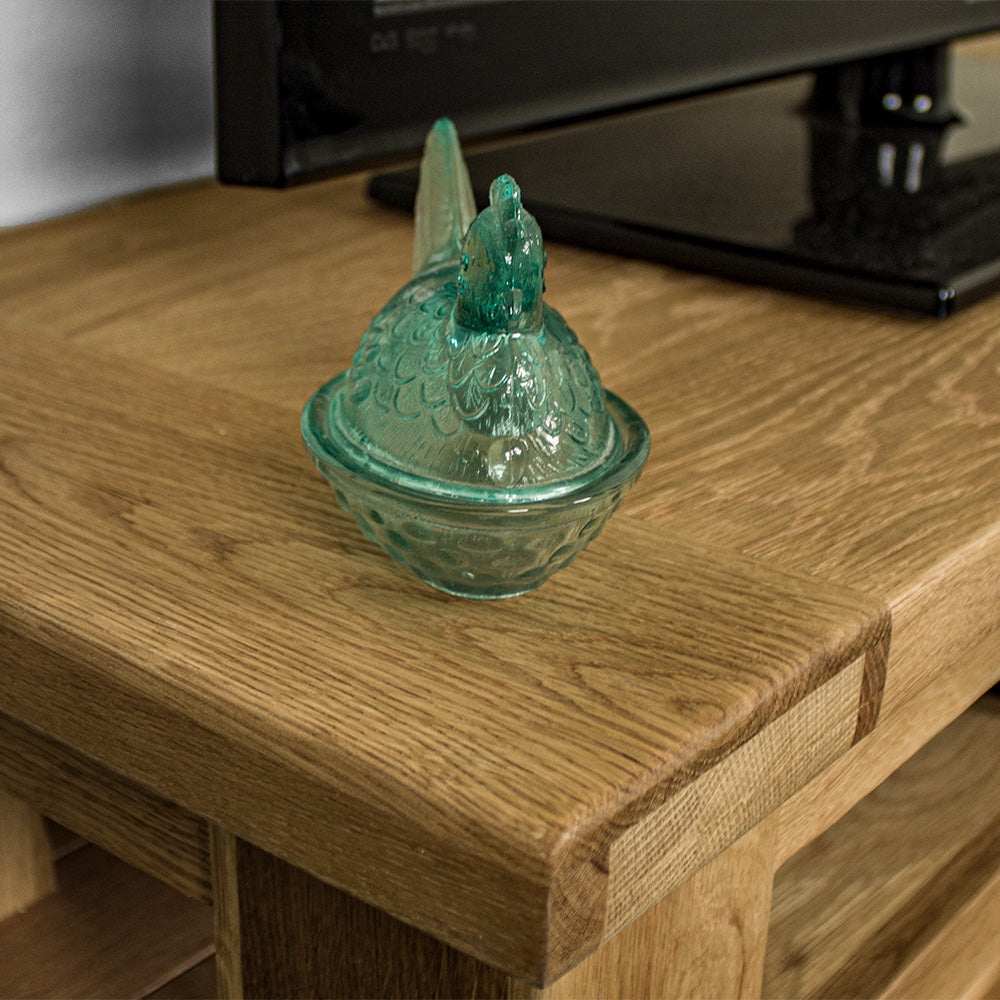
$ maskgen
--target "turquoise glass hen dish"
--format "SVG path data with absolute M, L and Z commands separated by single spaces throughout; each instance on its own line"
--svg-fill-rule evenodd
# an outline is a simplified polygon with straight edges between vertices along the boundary
M 490 187 L 490 205 L 478 215 L 454 126 L 444 118 L 432 128 L 425 147 L 417 199 L 413 279 L 388 301 L 365 332 L 350 368 L 320 388 L 303 409 L 301 428 L 307 450 L 344 510 L 355 519 L 365 536 L 423 581 L 450 594 L 474 598 L 510 597 L 530 591 L 571 561 L 594 539 L 639 476 L 649 450 L 649 433 L 642 419 L 624 402 L 603 388 L 589 357 L 560 314 L 543 302 L 545 254 L 538 224 L 523 207 L 518 186 L 510 176 L 499 176 Z

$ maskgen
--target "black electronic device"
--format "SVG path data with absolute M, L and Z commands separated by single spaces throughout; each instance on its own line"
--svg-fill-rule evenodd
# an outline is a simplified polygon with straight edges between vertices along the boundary
M 948 44 L 953 39 L 1000 28 L 1000 3 L 990 0 L 597 0 L 273 0 L 218 0 L 216 7 L 218 174 L 226 182 L 285 185 L 417 150 L 432 120 L 444 114 L 454 119 L 464 139 L 514 132 L 510 144 L 468 157 L 478 195 L 498 172 L 513 173 L 547 236 L 829 296 L 942 315 L 1000 287 L 1000 95 L 1000 70 L 986 61 L 951 66 Z M 404 170 L 374 178 L 373 195 L 403 206 L 412 202 L 416 174 Z

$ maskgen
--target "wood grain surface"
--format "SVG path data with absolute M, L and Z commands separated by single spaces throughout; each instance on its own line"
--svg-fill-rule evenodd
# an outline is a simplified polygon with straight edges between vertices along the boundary
M 979 881 L 967 887 L 960 906 L 945 909 L 946 919 L 941 919 L 920 936 L 895 966 L 888 985 L 880 995 L 887 1000 L 938 1000 L 942 997 L 960 997 L 965 1000 L 988 1000 L 1000 969 L 997 943 L 1000 938 L 1000 868 L 994 865 L 991 871 Z
M 191 897 L 210 902 L 211 889 L 207 825 L 204 821 L 58 742 L 0 714 L 0 787 L 28 802 L 34 809 Z
M 650 908 L 549 987 L 539 989 L 476 960 L 399 921 L 220 831 L 212 834 L 222 924 L 217 911 L 219 985 L 221 996 L 357 998 L 467 997 L 500 1000 L 556 1000 L 622 998 L 750 998 L 760 996 L 769 917 L 773 866 L 773 825 L 766 822 L 750 831 L 666 898 Z
M 615 997 L 637 1000 L 704 1000 L 708 998 L 744 1000 L 761 996 L 771 899 L 774 839 L 772 826 L 767 820 L 741 838 L 661 902 L 647 910 L 620 933 L 544 991 L 512 989 L 512 998 L 527 1000 L 610 1000 Z
M 561 246 L 549 255 L 548 298 L 574 326 L 609 386 L 637 407 L 652 428 L 653 450 L 647 470 L 625 507 L 630 513 L 701 538 L 876 595 L 894 610 L 896 640 L 885 708 L 904 703 L 934 679 L 942 656 L 955 661 L 1000 621 L 1000 534 L 993 501 L 1000 482 L 1000 394 L 996 390 L 1000 343 L 993 302 L 985 302 L 947 321 L 880 315 Z M 354 176 L 284 192 L 192 186 L 27 231 L 20 242 L 0 243 L 0 264 L 9 275 L 6 316 L 24 324 L 294 410 L 330 375 L 347 366 L 368 319 L 407 276 L 412 222 L 406 215 L 374 205 L 364 194 L 365 178 Z
M 220 831 L 212 832 L 216 883 L 223 914 L 216 930 L 218 979 L 221 997 L 314 997 L 318 1000 L 435 997 L 504 998 L 510 995 L 512 982 L 508 975 L 440 942 L 436 938 L 313 878 L 307 873 Z
M 411 219 L 367 200 L 361 175 L 278 192 L 197 182 L 0 236 L 0 507 L 0 710 L 90 760 L 471 953 L 533 980 L 552 979 L 689 872 L 655 847 L 693 787 L 724 789 L 725 761 L 741 783 L 751 774 L 747 813 L 720 838 L 719 851 L 784 796 L 773 828 L 775 864 L 795 856 L 1000 678 L 1000 332 L 990 300 L 946 321 L 885 316 L 552 244 L 546 297 L 575 327 L 607 384 L 644 414 L 654 439 L 647 471 L 603 536 L 566 572 L 526 599 L 474 608 L 421 588 L 359 537 L 302 455 L 296 416 L 309 393 L 348 363 L 367 321 L 409 274 Z M 842 734 L 854 710 L 860 742 L 802 740 L 811 697 L 824 734 Z M 861 660 L 860 688 L 848 706 L 842 685 Z M 753 755 L 772 740 L 773 766 Z
M 768 997 L 937 997 L 962 995 L 996 969 L 1000 876 L 1000 773 L 995 765 L 1000 751 L 1000 699 L 986 698 L 974 705 L 835 825 L 781 867 L 775 882 L 765 993 Z
M 211 907 L 182 895 L 91 845 L 71 853 L 57 864 L 60 890 L 27 910 L 0 923 L 0 996 L 22 1000 L 79 1000 L 142 997 L 205 958 L 212 946 Z
M 22 911 L 55 890 L 55 878 L 49 845 L 42 817 L 28 804 L 0 788 L 0 920 Z
M 514 974 L 542 982 L 570 965 L 606 937 L 609 855 L 626 830 L 866 654 L 879 686 L 889 622 L 881 603 L 840 586 L 794 575 L 620 516 L 573 568 L 528 599 L 482 605 L 448 599 L 411 580 L 361 538 L 306 463 L 293 421 L 271 406 L 134 363 L 96 359 L 90 350 L 7 329 L 9 366 L 0 375 L 4 452 L 2 543 L 6 553 L 0 640 L 7 663 L 0 689 L 7 712 L 183 806 Z M 744 777 L 750 801 L 774 794 L 772 776 L 796 768 L 785 795 L 829 762 L 829 748 L 800 726 L 797 738 L 773 741 L 773 754 Z M 810 719 L 855 733 L 862 692 L 835 686 Z M 613 856 L 636 881 L 659 859 L 652 854 L 632 865 L 621 844 Z M 760 816 L 752 806 L 731 830 L 736 837 Z
M 993 632 L 953 660 L 942 660 L 946 664 L 933 681 L 908 700 L 881 714 L 875 731 L 841 757 L 818 778 L 792 797 L 780 808 L 777 859 L 779 866 L 826 830 L 860 800 L 878 787 L 929 740 L 970 707 L 993 682 L 1000 662 L 1000 632 Z
M 605 939 L 619 931 L 669 892 L 677 888 L 715 856 L 772 813 L 791 793 L 841 756 L 854 740 L 858 715 L 856 708 L 865 663 L 863 656 L 820 689 L 807 696 L 775 722 L 760 731 L 712 769 L 705 772 L 624 832 L 612 845 L 608 860 L 609 878 Z M 744 794 L 748 786 L 760 789 L 754 797 Z M 780 769 L 773 766 L 777 760 L 784 764 Z

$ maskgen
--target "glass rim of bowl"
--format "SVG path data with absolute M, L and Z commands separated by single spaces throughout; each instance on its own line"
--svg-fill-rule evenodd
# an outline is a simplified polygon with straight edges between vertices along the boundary
M 420 503 L 453 507 L 460 506 L 479 511 L 496 510 L 514 514 L 521 508 L 565 506 L 571 508 L 599 499 L 639 474 L 648 456 L 650 445 L 650 433 L 642 417 L 618 396 L 605 389 L 604 396 L 621 445 L 618 458 L 580 476 L 542 486 L 508 490 L 441 481 L 413 474 L 381 462 L 341 434 L 330 434 L 329 412 L 350 372 L 345 370 L 321 386 L 308 400 L 301 414 L 301 433 L 310 456 L 327 479 L 324 464 L 363 482 L 380 493 L 409 498 Z

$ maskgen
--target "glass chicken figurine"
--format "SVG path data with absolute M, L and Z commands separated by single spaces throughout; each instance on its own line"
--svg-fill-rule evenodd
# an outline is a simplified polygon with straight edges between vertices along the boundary
M 443 118 L 429 132 L 421 165 L 415 217 L 414 277 L 374 316 L 348 369 L 318 390 L 302 412 L 302 432 L 309 455 L 366 537 L 422 580 L 448 593 L 473 598 L 500 598 L 526 593 L 573 560 L 596 535 L 639 475 L 649 451 L 649 432 L 638 414 L 603 387 L 589 357 L 560 314 L 543 302 L 545 255 L 539 226 L 523 207 L 517 183 L 506 174 L 492 182 L 489 206 L 477 215 L 470 182 L 453 123 Z

